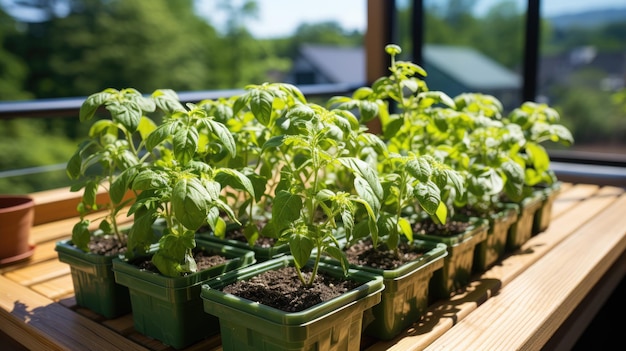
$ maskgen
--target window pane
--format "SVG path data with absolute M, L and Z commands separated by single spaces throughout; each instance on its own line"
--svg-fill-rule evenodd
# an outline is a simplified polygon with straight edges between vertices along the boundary
M 539 98 L 553 106 L 561 113 L 562 121 L 574 133 L 574 150 L 593 151 L 626 154 L 626 97 L 624 87 L 626 74 L 626 3 L 622 0 L 585 1 L 581 0 L 571 1 L 543 0 L 541 4 L 542 21 L 538 87 Z
M 424 1 L 425 13 L 423 60 L 422 64 L 428 74 L 425 80 L 431 90 L 442 90 L 452 97 L 465 92 L 476 92 L 493 95 L 501 101 L 507 112 L 521 103 L 522 76 L 521 71 L 523 56 L 525 8 L 519 1 L 497 1 L 427 0 Z

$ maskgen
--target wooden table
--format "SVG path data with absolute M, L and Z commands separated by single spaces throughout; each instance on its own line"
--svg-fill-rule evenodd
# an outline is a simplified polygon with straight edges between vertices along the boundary
M 368 351 L 389 350 L 537 350 L 543 347 L 567 349 L 584 329 L 608 296 L 626 274 L 626 195 L 623 188 L 616 187 L 565 183 L 554 204 L 550 228 L 534 236 L 517 251 L 509 254 L 483 275 L 475 276 L 467 289 L 449 299 L 431 305 L 425 318 L 391 341 L 381 341 L 363 338 L 361 348 Z M 68 238 L 75 219 L 76 196 L 63 189 L 33 194 L 37 204 L 35 224 L 30 236 L 36 245 L 35 254 L 28 260 L 0 268 L 0 342 L 8 342 L 27 349 L 58 350 L 169 350 L 168 346 L 137 333 L 133 328 L 132 315 L 108 320 L 88 310 L 76 306 L 69 266 L 58 261 L 54 248 L 56 241 Z M 221 350 L 219 335 L 202 341 L 186 350 Z

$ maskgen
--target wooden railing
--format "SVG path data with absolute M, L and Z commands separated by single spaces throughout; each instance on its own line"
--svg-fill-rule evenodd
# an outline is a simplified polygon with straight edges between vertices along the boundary
M 566 183 L 554 203 L 551 223 L 548 229 L 534 236 L 517 251 L 510 253 L 489 270 L 474 277 L 467 289 L 430 306 L 426 316 L 393 340 L 383 341 L 363 337 L 361 349 L 370 351 L 389 350 L 472 350 L 505 349 L 536 350 L 544 347 L 571 346 L 610 293 L 626 274 L 626 195 L 623 188 L 608 186 Z M 36 201 L 36 223 L 30 235 L 36 246 L 34 255 L 28 260 L 0 268 L 0 339 L 32 349 L 53 350 L 168 350 L 168 346 L 139 334 L 133 329 L 132 314 L 109 320 L 76 305 L 69 266 L 59 261 L 54 248 L 56 241 L 67 238 L 76 219 L 74 211 L 79 196 L 64 189 L 32 194 Z M 221 349 L 219 335 L 202 341 L 188 349 Z

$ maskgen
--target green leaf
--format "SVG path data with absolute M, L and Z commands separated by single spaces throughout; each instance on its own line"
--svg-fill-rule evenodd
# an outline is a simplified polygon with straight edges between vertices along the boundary
M 169 186 L 169 180 L 166 175 L 160 172 L 156 172 L 151 169 L 146 169 L 139 172 L 132 182 L 132 190 L 165 189 Z
M 126 178 L 118 177 L 113 182 L 110 187 L 109 194 L 111 201 L 115 204 L 119 204 L 122 200 L 126 192 L 130 185 L 130 181 L 129 183 Z
M 97 181 L 88 181 L 85 185 L 82 202 L 91 207 L 97 208 L 97 195 L 99 186 L 99 182 Z
M 515 162 L 511 161 L 507 161 L 501 165 L 501 169 L 507 178 L 504 191 L 511 199 L 519 198 L 521 196 L 522 192 L 525 182 L 525 176 L 524 169 L 520 165 Z
M 128 234 L 127 251 L 127 256 L 142 255 L 148 252 L 150 245 L 156 242 L 156 235 L 153 226 L 156 219 L 156 214 L 154 210 L 148 210 L 144 207 L 142 207 L 135 212 L 134 217 L 133 224 Z
M 134 133 L 137 129 L 139 125 L 139 122 L 143 114 L 143 112 L 140 107 L 137 103 L 131 102 L 121 103 L 116 101 L 111 103 L 106 106 L 107 109 L 111 114 L 114 121 L 124 126 L 129 132 Z
M 267 186 L 268 179 L 264 176 L 254 173 L 250 174 L 248 174 L 247 177 L 251 182 L 254 190 L 254 200 L 258 202 L 259 201 L 260 201 L 264 194 Z
M 378 103 L 370 101 L 361 101 L 359 105 L 359 108 L 361 123 L 365 123 L 370 121 L 374 119 L 378 115 L 379 111 L 379 107 Z
M 421 182 L 423 183 L 428 181 L 431 176 L 432 172 L 432 168 L 428 159 L 424 157 L 420 157 L 418 158 L 413 158 L 409 160 L 406 164 L 406 168 L 409 174 L 410 174 Z
M 419 204 L 427 213 L 431 215 L 435 213 L 438 209 L 440 205 L 441 201 L 440 194 L 440 190 L 435 183 L 429 180 L 425 183 L 418 183 L 414 189 L 413 195 L 418 200 Z
M 140 121 L 137 129 L 140 134 L 141 138 L 141 140 L 145 140 L 157 127 L 155 123 L 150 118 L 143 116 L 140 119 Z
M 283 135 L 279 135 L 270 138 L 263 144 L 262 149 L 263 152 L 271 148 L 276 148 L 282 146 L 287 136 Z
M 528 158 L 531 164 L 530 166 L 540 173 L 548 172 L 550 164 L 550 159 L 548 154 L 546 150 L 541 145 L 531 142 L 527 142 L 525 147 Z
M 369 185 L 369 187 L 377 199 L 382 200 L 383 194 L 383 190 L 379 180 L 377 174 L 376 170 L 370 166 L 370 164 L 357 158 L 351 157 L 343 157 L 338 159 L 342 164 L 353 172 L 357 175 L 361 176 L 364 181 Z M 376 208 L 380 206 L 372 206 Z
M 157 107 L 163 111 L 167 113 L 171 113 L 179 111 L 185 111 L 184 106 L 180 103 L 179 98 L 176 92 L 170 89 L 160 89 L 153 92 L 152 97 Z
M 91 237 L 89 229 L 90 221 L 85 218 L 74 225 L 72 232 L 72 239 L 71 237 L 72 242 L 76 247 L 85 252 L 89 252 L 89 249 L 88 245 Z
M 173 136 L 173 145 L 174 155 L 177 161 L 182 165 L 187 165 L 193 158 L 196 153 L 199 139 L 199 137 L 197 129 L 193 127 L 189 127 L 177 131 Z
M 173 258 L 165 255 L 159 251 L 152 256 L 151 262 L 155 265 L 159 272 L 165 276 L 172 277 L 176 277 L 180 276 L 179 263 Z
M 413 230 L 411 224 L 408 219 L 404 217 L 400 217 L 399 219 L 398 217 L 398 226 L 400 233 L 401 233 L 407 238 L 409 242 L 413 242 Z
M 448 180 L 453 186 L 459 195 L 463 194 L 465 191 L 465 180 L 459 172 L 452 170 L 446 169 L 444 171 L 447 176 Z
M 258 227 L 254 223 L 250 222 L 248 222 L 243 228 L 243 232 L 245 237 L 246 237 L 248 245 L 253 246 L 260 236 L 261 234 Z
M 274 224 L 276 230 L 281 231 L 299 218 L 303 205 L 303 201 L 297 194 L 293 194 L 287 191 L 282 190 L 277 192 L 272 205 L 272 221 Z
M 118 126 L 113 121 L 104 119 L 102 119 L 97 121 L 90 127 L 89 132 L 89 137 L 96 139 L 99 136 L 103 136 L 107 134 L 112 135 L 114 140 L 117 140 Z
M 163 235 L 159 241 L 159 249 L 152 258 L 152 261 L 162 274 L 171 277 L 177 277 L 184 273 L 193 272 L 197 271 L 196 263 L 191 255 L 191 251 L 195 246 L 195 242 L 194 231 L 187 230 L 179 235 L 171 234 Z
M 301 268 L 305 266 L 310 257 L 313 250 L 315 246 L 313 241 L 308 236 L 296 234 L 290 236 L 289 243 L 290 251 L 294 259 L 296 267 Z
M 328 246 L 325 251 L 326 254 L 331 257 L 339 261 L 343 270 L 345 275 L 348 271 L 349 267 L 349 262 L 344 252 L 339 248 L 335 246 Z
M 371 184 L 361 177 L 357 176 L 354 180 L 355 189 L 360 198 L 362 198 L 374 212 L 378 213 L 380 209 L 382 196 L 379 197 L 371 186 Z M 380 191 L 382 195 L 382 186 L 378 183 Z
M 186 228 L 194 231 L 204 224 L 209 204 L 206 202 L 210 197 L 209 193 L 202 185 L 199 179 L 193 178 L 182 178 L 173 186 L 171 203 L 174 215 L 179 222 Z
M 84 122 L 91 119 L 95 114 L 98 108 L 114 96 L 114 93 L 117 93 L 117 90 L 111 89 L 105 89 L 104 91 L 90 95 L 82 104 L 79 113 L 79 118 L 80 122 Z
M 435 217 L 441 224 L 445 224 L 447 220 L 447 215 L 448 211 L 446 205 L 442 202 L 441 201 L 438 205 L 434 215 L 435 215 Z
M 488 195 L 495 195 L 500 193 L 503 189 L 505 184 L 503 179 L 498 172 L 494 169 L 490 167 L 484 167 L 481 173 L 476 176 L 473 180 L 474 182 L 473 186 L 481 188 L 481 193 Z M 477 193 L 474 190 L 473 193 Z
M 167 139 L 174 133 L 175 127 L 175 123 L 166 123 L 159 126 L 153 131 L 149 134 L 146 140 L 146 148 L 150 151 Z
M 264 126 L 268 126 L 271 120 L 273 97 L 271 93 L 267 91 L 263 90 L 253 90 L 249 92 L 250 99 L 249 97 L 250 108 L 253 114 L 258 121 Z
M 213 120 L 207 122 L 210 129 L 219 139 L 223 146 L 227 149 L 229 153 L 232 157 L 236 156 L 236 144 L 230 130 L 223 124 Z
M 218 168 L 215 175 L 215 180 L 222 184 L 222 187 L 226 186 L 230 186 L 235 189 L 244 190 L 253 197 L 255 197 L 255 189 L 252 183 L 248 177 L 242 173 L 234 169 L 228 168 Z
M 562 125 L 552 125 L 551 128 L 552 135 L 551 140 L 555 142 L 559 142 L 565 146 L 569 146 L 574 143 L 574 139 L 569 129 Z
M 70 179 L 75 180 L 79 178 L 81 174 L 81 168 L 82 158 L 81 158 L 79 150 L 77 150 L 71 157 L 66 165 L 66 173 Z

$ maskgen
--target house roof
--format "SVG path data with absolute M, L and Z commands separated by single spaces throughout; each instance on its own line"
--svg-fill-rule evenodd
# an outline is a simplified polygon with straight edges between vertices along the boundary
M 432 45 L 424 45 L 424 56 L 425 66 L 429 65 L 433 67 L 470 88 L 482 90 L 486 89 L 517 88 L 521 87 L 521 77 L 486 56 L 471 48 L 454 46 Z M 364 49 L 360 47 L 344 47 L 324 45 L 304 44 L 300 50 L 301 57 L 305 58 L 312 65 L 325 77 L 330 81 L 336 83 L 342 83 L 361 84 L 366 81 L 365 54 Z
M 322 75 L 332 82 L 339 83 L 362 84 L 365 80 L 366 71 L 365 70 L 365 56 L 364 49 L 359 47 L 344 47 L 323 45 L 307 44 L 303 44 L 300 50 L 301 55 L 307 59 Z
M 425 64 L 430 65 L 434 67 L 468 87 L 479 89 L 516 88 L 521 86 L 521 77 L 513 72 L 504 67 L 490 58 L 471 48 L 455 46 L 433 45 L 425 45 L 423 53 Z

